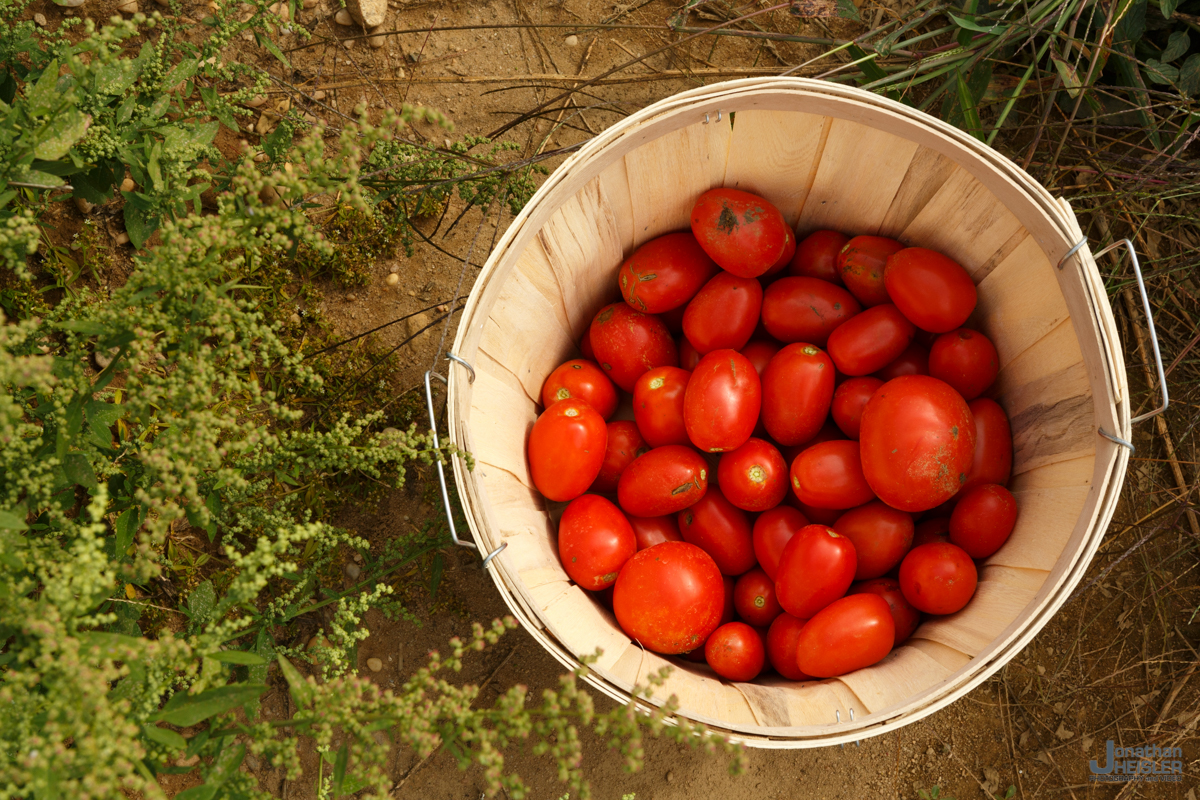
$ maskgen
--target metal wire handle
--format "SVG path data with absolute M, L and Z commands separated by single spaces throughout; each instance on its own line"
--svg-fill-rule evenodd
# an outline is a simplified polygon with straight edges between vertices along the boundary
M 461 540 L 458 536 L 453 518 L 453 513 L 442 461 L 438 459 L 436 464 L 445 513 L 451 536 L 455 545 L 478 549 L 474 542 Z M 448 379 L 438 373 L 430 370 L 425 372 L 424 379 L 430 430 L 435 448 L 440 447 L 432 393 L 431 378 L 435 378 L 446 384 Z M 447 360 L 458 363 L 468 370 L 468 381 L 473 384 L 475 376 L 475 370 L 469 362 L 452 353 L 447 353 Z M 508 542 L 503 542 L 484 558 L 481 565 L 485 570 L 495 557 L 506 548 Z

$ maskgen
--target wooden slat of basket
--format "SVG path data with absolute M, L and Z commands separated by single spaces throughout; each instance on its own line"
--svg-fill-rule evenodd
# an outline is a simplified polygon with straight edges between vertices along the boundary
M 1013 586 L 1023 592 L 1033 594 L 1040 591 L 1050 572 L 1046 570 L 1010 567 L 986 562 L 979 570 L 979 580 L 995 582 Z
M 953 615 L 929 620 L 923 623 L 919 630 L 920 638 L 938 642 L 973 656 L 982 653 L 1011 625 L 1017 620 L 1035 595 L 1033 591 L 1021 592 L 1010 585 L 997 582 L 981 581 L 968 607 Z
M 532 490 L 533 486 L 525 456 L 525 443 L 537 415 L 536 405 L 523 393 L 518 395 L 509 385 L 478 368 L 475 386 L 475 397 L 485 404 L 484 408 L 473 407 L 474 416 L 471 432 L 470 450 L 478 462 L 504 469 Z M 504 408 L 504 415 L 488 414 L 497 407 Z
M 1057 279 L 1054 269 L 1031 238 L 1000 264 L 977 286 L 978 298 L 977 307 L 972 317 L 983 330 L 987 331 L 998 351 L 1002 368 L 1068 318 L 1069 314 L 1062 294 L 1045 290 L 1048 285 L 1053 285 Z
M 766 676 L 753 684 L 739 683 L 735 687 L 747 701 L 758 724 L 767 728 L 793 729 L 805 726 L 834 725 L 839 713 L 843 721 L 849 721 L 850 708 L 863 709 L 863 705 L 847 686 L 834 681 L 796 683 L 777 676 Z
M 633 251 L 635 238 L 634 234 L 633 209 L 626 164 L 624 158 L 618 158 L 607 167 L 600 171 L 598 176 L 602 197 L 612 212 L 624 258 L 628 257 Z
M 530 240 L 516 261 L 511 274 L 516 275 L 529 282 L 545 297 L 548 303 L 554 307 L 553 313 L 564 330 L 572 331 L 571 319 L 567 312 L 562 292 L 548 253 L 540 238 L 536 237 Z
M 593 666 L 596 670 L 606 671 L 612 669 L 630 645 L 629 638 L 620 628 L 614 616 L 577 586 L 570 586 L 569 590 L 554 597 L 542 608 L 540 614 L 547 627 L 570 652 L 589 656 L 598 648 L 603 651 Z
M 951 672 L 956 673 L 971 661 L 971 656 L 955 648 L 937 641 L 921 638 L 919 631 L 905 643 L 905 647 L 916 648 Z
M 1046 570 L 1052 569 L 1070 538 L 1091 489 L 1090 485 L 1025 490 L 1014 492 L 1019 511 L 1016 526 L 1008 541 L 986 563 Z
M 739 114 L 733 127 L 724 185 L 757 194 L 768 199 L 779 209 L 790 226 L 794 227 L 813 183 L 831 121 L 827 118 L 814 115 L 752 110 Z
M 918 147 L 898 190 L 892 201 L 879 230 L 880 235 L 899 239 L 905 230 L 954 173 L 962 170 L 951 159 L 927 147 Z
M 748 704 L 735 687 L 722 683 L 719 679 L 687 670 L 659 655 L 632 644 L 624 650 L 619 659 L 607 672 L 627 690 L 635 685 L 647 685 L 647 676 L 669 666 L 672 670 L 663 685 L 654 689 L 654 697 L 661 702 L 675 694 L 686 717 L 700 721 L 725 726 L 732 724 L 751 725 L 757 724 Z
M 1095 470 L 1095 458 L 1093 453 L 1084 456 L 1062 460 L 1024 471 L 1013 476 L 1008 485 L 1011 491 L 1019 491 L 1076 486 L 1086 486 L 1091 484 Z
M 877 712 L 904 703 L 910 698 L 938 684 L 950 675 L 953 671 L 915 647 L 901 646 L 876 665 L 842 676 L 839 680 L 850 688 L 863 704 L 862 712 Z

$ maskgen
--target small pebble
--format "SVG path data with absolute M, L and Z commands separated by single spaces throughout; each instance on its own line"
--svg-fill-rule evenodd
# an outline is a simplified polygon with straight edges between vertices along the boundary
M 357 300 L 357 299 L 356 295 L 352 294 L 348 294 L 346 299 L 348 300 L 346 301 L 353 302 Z
M 364 559 L 361 553 L 356 552 L 353 556 L 354 562 L 358 564 L 363 564 Z
M 46 17 L 40 13 L 35 13 L 33 17 L 35 24 L 41 27 L 45 27 L 47 23 Z
M 316 90 L 311 94 L 311 99 L 315 101 L 321 101 L 325 99 L 327 95 L 324 90 Z
M 357 580 L 361 575 L 361 567 L 355 564 L 347 564 L 344 568 L 345 575 L 352 580 Z
M 320 0 L 303 0 L 302 7 L 305 9 L 311 9 L 315 7 L 319 4 Z
M 673 771 L 668 771 L 665 777 L 667 783 L 673 783 L 675 779 L 675 775 Z
M 76 196 L 74 199 L 74 204 L 81 213 L 88 214 L 94 209 L 94 204 L 82 197 Z
M 258 108 L 262 106 L 267 102 L 267 97 L 260 95 L 251 98 L 245 101 L 244 105 L 251 108 Z
M 397 273 L 398 271 L 398 265 L 394 264 L 390 267 L 389 272 L 392 273 Z
M 446 149 L 450 149 L 452 144 L 451 140 L 448 138 L 444 138 L 444 146 Z
M 136 14 L 139 10 L 138 3 L 134 0 L 128 0 L 120 4 L 116 8 L 117 11 L 123 14 L 131 15 Z
M 370 670 L 374 672 L 378 672 L 382 670 L 383 664 L 381 660 L 377 658 L 369 658 L 367 661 L 367 665 Z
M 564 44 L 569 47 L 576 47 L 579 43 L 579 38 L 575 35 L 570 35 L 564 39 Z
M 302 321 L 301 316 L 297 313 L 292 313 L 288 321 L 293 325 L 300 325 Z
M 65 7 L 74 8 L 82 6 L 86 0 L 60 0 L 57 4 Z
M 395 286 L 399 283 L 399 277 L 396 273 L 392 273 L 387 276 L 385 280 L 386 284 L 390 287 Z
M 135 190 L 136 186 L 135 182 L 130 178 L 126 177 L 123 181 L 121 185 L 121 191 L 126 192 L 131 192 Z
M 130 238 L 128 234 L 124 232 L 122 232 L 115 237 L 115 244 L 120 245 L 126 244 L 130 242 Z
M 375 35 L 370 37 L 367 41 L 370 47 L 376 49 L 383 48 L 387 43 L 387 37 L 383 35 Z
M 353 20 L 348 10 L 344 9 L 340 9 L 335 15 L 334 20 L 338 25 L 346 26 L 350 26 L 353 24 Z
M 257 771 L 260 765 L 258 760 L 253 754 L 247 754 L 244 759 L 244 763 L 250 771 Z
M 269 11 L 285 23 L 291 20 L 289 4 L 284 2 L 278 2 L 273 4 L 269 7 Z
M 176 761 L 176 765 L 188 767 L 193 766 L 199 762 L 199 755 L 193 755 L 187 758 L 181 758 Z
M 268 158 L 267 154 L 263 153 L 258 153 L 253 157 L 254 162 L 258 163 L 262 163 L 267 162 Z

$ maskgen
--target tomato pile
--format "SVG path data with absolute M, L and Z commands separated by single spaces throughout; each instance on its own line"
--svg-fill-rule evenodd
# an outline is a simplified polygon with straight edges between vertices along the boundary
M 725 188 L 708 191 L 695 202 L 690 231 L 670 233 L 644 244 L 619 268 L 618 283 L 623 300 L 598 310 L 580 346 L 585 357 L 563 363 L 548 376 L 527 448 L 532 480 L 546 498 L 567 503 L 558 527 L 559 556 L 570 578 L 611 608 L 623 630 L 649 650 L 704 662 L 725 679 L 750 682 L 768 666 L 791 681 L 834 677 L 878 662 L 914 632 L 923 615 L 955 614 L 969 602 L 977 587 L 977 561 L 996 553 L 1014 529 L 1018 506 L 1007 488 L 1014 450 L 1007 416 L 987 393 L 998 373 L 998 353 L 988 337 L 964 326 L 976 305 L 976 289 L 966 270 L 943 254 L 878 236 L 854 236 L 820 229 L 799 242 L 776 207 L 752 193 Z M 632 419 L 614 419 L 624 397 L 632 404 Z

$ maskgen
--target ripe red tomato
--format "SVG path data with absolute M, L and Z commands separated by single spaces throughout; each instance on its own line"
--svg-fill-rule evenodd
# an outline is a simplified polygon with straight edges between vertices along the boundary
M 995 484 L 985 484 L 976 487 L 963 495 L 950 517 L 949 538 L 952 543 L 959 546 L 973 559 L 985 559 L 998 551 L 1008 539 L 1015 526 L 1018 514 L 1018 508 L 1014 496 L 1005 487 Z
M 837 265 L 842 281 L 853 295 L 867 308 L 891 302 L 884 284 L 887 260 L 893 254 L 904 249 L 904 244 L 886 237 L 865 235 L 851 238 L 838 253 Z
M 815 278 L 841 285 L 842 281 L 837 265 L 838 254 L 850 239 L 844 235 L 833 230 L 817 230 L 798 243 L 795 254 L 790 264 L 789 274 L 794 276 Z
M 912 606 L 923 612 L 940 615 L 951 614 L 960 610 L 969 602 L 975 591 L 977 583 L 977 571 L 974 563 L 966 552 L 954 544 L 935 542 L 916 547 L 907 554 L 901 564 L 899 579 L 904 596 Z
M 839 385 L 835 391 L 830 409 L 833 420 L 841 431 L 850 439 L 858 440 L 862 410 L 871 396 L 884 382 L 875 377 L 864 376 L 849 379 Z
M 691 448 L 676 444 L 653 449 L 636 459 L 622 474 L 618 484 L 618 503 L 629 516 L 652 517 L 673 514 L 693 504 L 705 494 L 707 487 L 707 464 L 702 456 Z
M 713 486 L 693 505 L 679 513 L 677 518 L 679 529 L 684 540 L 701 548 L 713 558 L 722 574 L 730 576 L 740 575 L 753 567 L 755 563 L 751 523 L 747 514 L 730 503 L 721 492 L 719 487 Z
M 764 440 L 752 437 L 740 447 L 721 456 L 718 467 L 718 483 L 727 499 L 737 507 L 749 511 L 764 511 L 779 505 L 788 490 L 788 467 L 778 449 Z
M 761 378 L 769 362 L 781 349 L 782 345 L 776 342 L 763 339 L 757 339 L 749 341 L 739 352 L 749 360 Z
M 807 621 L 783 612 L 771 623 L 766 640 L 766 648 L 769 661 L 776 671 L 785 678 L 796 681 L 812 680 L 812 678 L 801 671 L 797 665 L 796 647 L 800 633 Z
M 872 593 L 882 597 L 888 604 L 895 626 L 893 649 L 908 639 L 919 625 L 921 616 L 920 612 L 905 599 L 898 580 L 891 578 L 878 578 L 855 584 L 850 588 L 850 594 Z
M 834 602 L 812 617 L 801 631 L 797 644 L 797 665 L 800 670 L 817 678 L 836 677 L 877 663 L 889 653 L 895 640 L 895 624 L 887 602 L 873 592 L 848 596 Z
M 798 618 L 809 619 L 821 609 L 843 596 L 853 581 L 857 563 L 854 547 L 851 541 L 825 525 L 810 525 L 803 528 L 787 542 L 781 555 L 776 578 L 777 597 L 784 610 Z
M 730 622 L 720 627 L 709 636 L 704 645 L 705 657 L 710 667 L 719 675 L 727 680 L 747 682 L 753 680 L 762 671 L 765 661 L 765 649 L 762 638 L 753 628 L 743 622 Z
M 629 523 L 619 509 L 609 500 L 594 494 L 584 494 L 567 505 L 559 522 L 558 539 L 559 556 L 567 573 L 581 588 L 593 591 L 602 590 L 614 583 L 622 566 L 637 550 L 636 538 Z
M 793 491 L 787 498 L 792 507 L 796 508 L 811 524 L 818 524 L 832 526 L 845 510 L 843 509 L 829 509 L 805 504 L 798 499 Z
M 762 379 L 762 416 L 764 424 L 771 437 L 784 446 L 803 444 L 815 437 L 826 420 L 834 390 L 834 369 L 829 356 L 814 345 L 795 343 L 783 347 L 767 366 Z
M 754 568 L 737 579 L 734 591 L 734 602 L 736 611 L 739 617 L 749 624 L 758 627 L 768 626 L 783 611 L 777 600 L 774 580 L 769 577 L 765 571 L 760 568 Z
M 702 355 L 718 349 L 740 349 L 749 341 L 757 325 L 763 301 L 763 288 L 757 280 L 744 278 L 725 272 L 720 272 L 704 285 L 688 305 L 683 317 L 683 327 L 685 335 L 696 351 Z
M 786 277 L 773 282 L 764 292 L 761 311 L 763 325 L 773 337 L 785 343 L 804 342 L 824 347 L 833 331 L 862 310 L 857 300 L 843 288 L 832 283 L 814 278 L 798 277 Z
M 583 359 L 575 359 L 566 362 L 553 370 L 544 383 L 541 395 L 543 407 L 548 408 L 558 401 L 574 397 L 586 401 L 606 420 L 612 417 L 616 410 L 618 402 L 617 392 L 612 382 L 594 362 Z
M 977 299 L 976 288 L 969 274 L 956 262 L 941 253 L 923 248 L 913 247 L 895 252 L 887 260 L 884 278 L 887 294 L 891 300 L 911 322 L 921 329 L 937 333 L 945 333 L 961 326 L 973 312 Z
M 762 404 L 762 391 L 760 379 L 749 360 L 734 350 L 715 350 L 705 356 L 692 374 L 685 391 L 684 408 L 684 421 L 690 441 L 704 452 L 723 452 L 736 449 L 746 442 L 753 432 Z
M 680 338 L 678 345 L 679 351 L 679 367 L 689 372 L 693 371 L 699 363 L 701 356 L 695 349 L 685 336 Z
M 781 505 L 760 514 L 754 522 L 752 536 L 755 554 L 760 566 L 771 580 L 776 580 L 779 560 L 783 550 L 789 540 L 801 529 L 810 523 L 801 512 L 789 506 Z
M 792 488 L 798 499 L 803 503 L 821 508 L 836 509 L 847 509 L 862 505 L 877 498 L 865 478 L 859 451 L 859 444 L 851 440 L 836 440 L 815 445 L 804 450 L 793 462 L 790 471 Z
M 857 558 L 856 580 L 867 580 L 884 575 L 899 564 L 911 547 L 914 534 L 914 523 L 911 514 L 891 508 L 878 500 L 845 512 L 834 524 L 834 529 L 853 543 Z
M 691 375 L 689 371 L 675 367 L 666 366 L 649 370 L 638 379 L 633 390 L 633 410 L 637 426 L 647 444 L 654 448 L 672 444 L 690 444 L 684 422 L 684 394 Z
M 613 598 L 613 609 L 621 629 L 647 649 L 664 654 L 676 654 L 689 651 L 701 645 L 719 625 L 724 603 L 724 591 L 721 575 L 712 559 L 701 549 L 685 542 L 666 542 L 638 552 L 625 563 L 616 581 Z
M 863 376 L 884 368 L 902 354 L 912 340 L 916 330 L 894 305 L 885 304 L 870 308 L 843 324 L 831 334 L 828 344 L 829 355 L 840 372 L 848 376 Z
M 658 517 L 639 517 L 631 516 L 627 517 L 636 539 L 638 551 L 668 541 L 682 541 L 675 515 L 667 515 Z
M 791 262 L 796 250 L 797 245 L 794 232 L 789 227 L 786 232 L 786 236 L 784 249 L 778 261 L 761 276 L 762 277 L 778 274 L 788 267 Z
M 952 497 L 965 482 L 974 457 L 975 427 L 966 403 L 948 384 L 928 376 L 904 376 L 889 382 L 876 391 L 863 411 L 860 432 L 862 467 L 868 483 L 882 501 L 900 510 L 916 512 L 934 508 Z
M 973 419 L 976 438 L 974 457 L 967 479 L 959 491 L 957 497 L 977 486 L 989 483 L 1006 485 L 1011 475 L 1013 456 L 1013 441 L 1008 419 L 1001 406 L 992 399 L 978 398 L 967 403 Z
M 921 521 L 915 526 L 912 544 L 913 548 L 933 542 L 949 542 L 949 517 L 935 517 Z
M 940 336 L 934 343 L 929 355 L 929 374 L 949 384 L 967 400 L 973 400 L 989 388 L 995 379 L 999 369 L 998 353 L 990 340 L 982 334 L 967 328 L 960 328 Z
M 618 284 L 625 302 L 643 313 L 659 314 L 685 305 L 719 269 L 703 250 L 693 235 L 687 232 L 678 232 L 664 235 L 643 244 L 622 265 L 618 273 Z
M 930 351 L 915 338 L 898 357 L 873 375 L 885 382 L 904 375 L 930 375 L 929 363 Z
M 622 420 L 607 423 L 607 441 L 605 455 L 600 471 L 590 489 L 595 492 L 611 493 L 616 491 L 620 476 L 635 459 L 650 449 L 639 432 L 637 425 L 630 421 Z
M 790 465 L 801 452 L 817 444 L 828 441 L 839 441 L 847 439 L 831 418 L 826 418 L 816 435 L 801 444 L 780 447 L 785 460 Z
M 678 360 L 676 345 L 664 323 L 656 317 L 639 312 L 622 302 L 608 305 L 598 313 L 590 326 L 590 339 L 597 361 L 614 383 L 626 391 L 632 391 L 638 377 L 648 370 L 661 366 L 677 366 Z
M 558 401 L 539 416 L 533 426 L 528 443 L 528 454 L 531 477 L 536 488 L 548 499 L 556 501 L 570 501 L 583 494 L 596 479 L 605 460 L 607 437 L 607 429 L 603 418 L 585 400 L 572 398 Z
M 780 260 L 785 250 L 791 231 L 777 208 L 763 198 L 737 189 L 717 188 L 703 193 L 698 199 L 691 213 L 691 229 L 702 248 L 724 269 L 740 277 L 754 278 L 765 273 Z

